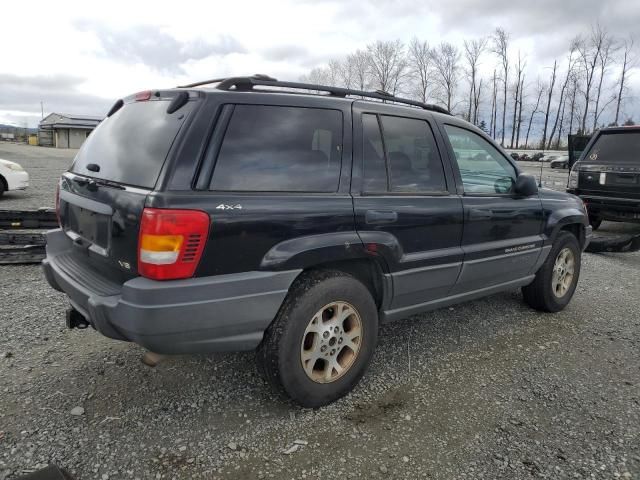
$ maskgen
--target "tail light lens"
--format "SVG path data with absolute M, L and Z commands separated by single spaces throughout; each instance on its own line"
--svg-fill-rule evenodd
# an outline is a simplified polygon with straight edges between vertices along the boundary
M 210 224 L 209 215 L 203 211 L 145 208 L 142 215 L 138 249 L 138 271 L 141 276 L 156 280 L 164 280 L 188 278 L 193 276 L 202 254 L 208 233 Z

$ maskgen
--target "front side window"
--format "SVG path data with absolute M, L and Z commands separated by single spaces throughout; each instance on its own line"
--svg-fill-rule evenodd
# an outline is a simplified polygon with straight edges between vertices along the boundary
M 364 114 L 363 121 L 364 192 L 373 192 L 424 193 L 446 191 L 446 183 L 442 164 L 434 136 L 428 123 L 421 120 L 383 115 L 379 116 L 383 134 L 381 135 L 377 116 L 373 114 Z
M 337 192 L 340 172 L 342 145 L 342 113 L 336 110 L 256 105 L 236 105 L 227 128 L 214 169 L 210 190 L 222 191 L 295 192 Z
M 450 125 L 445 125 L 445 130 L 453 149 L 462 180 L 465 194 L 507 194 L 511 192 L 517 175 L 513 165 L 490 143 L 479 135 L 468 130 Z

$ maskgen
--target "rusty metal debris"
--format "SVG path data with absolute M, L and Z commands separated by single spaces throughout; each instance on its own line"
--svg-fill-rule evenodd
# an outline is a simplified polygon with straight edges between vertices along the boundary
M 44 234 L 46 230 L 57 227 L 58 224 L 54 209 L 40 209 L 38 210 L 0 210 L 0 264 L 16 264 L 39 263 L 44 258 L 46 241 Z

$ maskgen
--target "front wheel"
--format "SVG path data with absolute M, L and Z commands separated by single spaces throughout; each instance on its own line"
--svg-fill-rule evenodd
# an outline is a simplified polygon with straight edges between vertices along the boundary
M 318 407 L 332 402 L 345 395 L 354 388 L 368 367 L 377 341 L 378 327 L 378 317 L 376 305 L 368 289 L 355 278 L 341 272 L 327 271 L 304 273 L 293 285 L 277 317 L 267 330 L 257 353 L 258 368 L 269 383 L 304 407 Z
M 598 229 L 601 225 L 602 221 L 602 218 L 590 215 L 589 216 L 589 221 L 591 226 L 594 231 Z
M 577 238 L 568 231 L 560 231 L 545 262 L 536 274 L 534 281 L 529 285 L 522 288 L 524 299 L 527 304 L 537 310 L 549 312 L 556 312 L 564 309 L 571 299 L 575 291 L 579 277 L 581 264 L 581 250 Z

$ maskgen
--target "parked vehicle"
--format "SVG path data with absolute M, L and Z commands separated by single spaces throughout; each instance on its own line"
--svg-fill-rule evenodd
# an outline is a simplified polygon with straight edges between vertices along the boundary
M 435 106 L 385 94 L 279 81 L 261 75 L 201 82 L 176 89 L 144 92 L 119 100 L 83 145 L 69 171 L 61 176 L 58 206 L 61 228 L 48 234 L 44 272 L 52 287 L 66 293 L 72 303 L 66 319 L 69 327 L 92 327 L 108 337 L 135 342 L 155 352 L 169 354 L 256 349 L 259 368 L 271 383 L 307 408 L 326 404 L 348 393 L 363 375 L 375 348 L 379 324 L 509 289 L 522 288 L 525 301 L 535 309 L 556 313 L 569 303 L 579 278 L 581 253 L 592 234 L 582 202 L 575 196 L 538 188 L 533 177 L 523 174 L 513 160 L 481 130 Z M 216 88 L 198 88 L 211 82 Z
M 22 166 L 17 163 L 8 160 L 0 159 L 0 197 L 7 191 L 20 190 L 25 190 L 29 185 L 29 176 Z
M 511 152 L 513 153 L 510 153 L 511 158 L 517 161 L 519 160 L 519 154 L 515 152 Z
M 569 156 L 567 155 L 564 155 L 556 157 L 550 159 L 550 168 L 557 168 L 566 169 L 568 168 Z
M 604 128 L 594 134 L 569 174 L 567 191 L 581 197 L 587 206 L 591 225 L 597 230 L 603 220 L 630 222 L 640 222 L 640 126 Z

